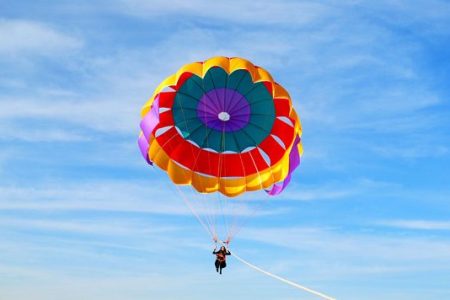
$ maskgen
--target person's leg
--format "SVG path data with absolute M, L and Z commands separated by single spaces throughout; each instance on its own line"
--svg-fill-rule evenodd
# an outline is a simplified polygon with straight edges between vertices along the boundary
M 215 262 L 216 272 L 220 271 L 219 270 L 220 263 L 217 259 Z

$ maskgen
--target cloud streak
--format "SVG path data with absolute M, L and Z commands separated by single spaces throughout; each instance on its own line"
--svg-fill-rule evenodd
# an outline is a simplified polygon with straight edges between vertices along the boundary
M 444 221 L 422 220 L 385 220 L 377 223 L 378 225 L 394 228 L 410 230 L 439 231 L 439 230 L 446 231 L 450 231 L 450 221 Z
M 0 55 L 16 56 L 20 54 L 42 55 L 47 56 L 53 55 L 56 53 L 62 53 L 79 49 L 83 46 L 83 42 L 78 38 L 66 34 L 59 31 L 44 23 L 26 20 L 14 19 L 0 19 L 0 35 L 2 38 L 0 41 Z
M 0 187 L 0 210 L 61 211 L 75 211 L 120 212 L 190 216 L 191 212 L 182 199 L 186 199 L 199 215 L 214 216 L 218 218 L 224 215 L 247 217 L 286 213 L 283 208 L 267 211 L 262 208 L 255 210 L 260 205 L 251 201 L 230 201 L 225 199 L 219 200 L 218 195 L 202 195 L 194 191 L 189 187 L 182 187 L 179 193 L 172 183 L 152 180 L 150 187 L 149 182 L 129 183 L 118 181 L 113 182 L 83 183 L 71 185 L 52 185 L 32 187 Z
M 158 0 L 151 3 L 139 0 L 127 0 L 121 1 L 121 5 L 117 7 L 122 12 L 129 13 L 138 16 L 147 18 L 152 17 L 158 17 L 164 15 L 188 15 L 203 19 L 212 19 L 228 22 L 266 24 L 306 25 L 311 22 L 324 15 L 327 11 L 328 7 L 319 3 L 288 1 L 282 3 L 272 2 L 257 3 L 250 1 L 231 1 L 226 3 L 214 2 L 214 3 L 202 0 L 197 0 L 193 1 L 188 4 L 183 1 L 175 1 L 169 4 L 166 2 Z

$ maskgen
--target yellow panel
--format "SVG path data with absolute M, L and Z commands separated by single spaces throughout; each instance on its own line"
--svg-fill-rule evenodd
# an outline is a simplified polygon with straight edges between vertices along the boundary
M 170 160 L 168 165 L 167 172 L 171 180 L 176 184 L 185 185 L 185 184 L 189 184 L 191 183 L 192 171 L 183 168 L 176 163 L 172 160 Z
M 156 165 L 165 171 L 167 170 L 167 167 L 170 159 L 165 152 L 156 141 L 155 141 L 151 143 L 149 148 L 148 155 L 151 161 Z
M 204 193 L 209 193 L 216 192 L 218 189 L 218 178 L 216 177 L 210 177 L 201 175 L 195 172 L 193 172 L 192 177 L 192 184 L 197 191 Z
M 178 82 L 179 78 L 185 73 L 191 73 L 196 75 L 200 77 L 202 77 L 203 64 L 200 62 L 194 62 L 196 63 L 192 63 L 184 65 L 184 66 L 177 71 L 176 76 L 176 82 Z
M 241 58 L 235 57 L 230 59 L 230 71 L 233 72 L 237 70 L 245 69 L 246 70 L 250 73 L 251 76 L 253 81 L 258 77 L 255 67 L 252 63 L 247 60 Z
M 282 86 L 277 83 L 274 83 L 273 88 L 274 86 L 274 98 L 280 98 L 291 99 L 289 94 Z
M 203 78 L 210 68 L 216 67 L 220 67 L 228 73 L 230 73 L 230 67 L 229 69 L 230 63 L 230 59 L 226 57 L 218 56 L 219 57 L 214 57 L 209 59 L 204 62 L 203 69 L 203 74 L 202 76 Z
M 255 67 L 256 72 L 254 82 L 260 82 L 262 81 L 273 82 L 273 79 L 269 72 L 264 69 L 260 67 Z
M 246 186 L 247 190 L 252 191 L 254 191 L 262 189 L 263 187 L 262 182 L 265 180 L 257 173 L 254 174 L 246 176 Z
M 298 144 L 298 150 L 301 157 L 303 154 L 303 147 L 301 143 Z

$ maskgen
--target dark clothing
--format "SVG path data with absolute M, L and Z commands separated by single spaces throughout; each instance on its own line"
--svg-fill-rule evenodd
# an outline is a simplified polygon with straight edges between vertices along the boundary
M 225 250 L 221 250 L 215 251 L 214 249 L 213 254 L 217 255 L 216 256 L 217 260 L 222 261 L 226 261 L 226 257 L 227 255 L 231 255 L 231 253 L 227 250 L 223 251 Z
M 215 264 L 216 269 L 222 269 L 226 267 L 226 261 L 222 261 L 222 262 L 216 259 Z
M 217 255 L 216 256 L 216 260 L 215 263 L 216 271 L 219 272 L 219 270 L 221 275 L 222 273 L 222 269 L 226 267 L 226 256 L 231 254 L 228 250 L 222 251 L 224 250 L 215 251 L 214 249 L 213 254 Z

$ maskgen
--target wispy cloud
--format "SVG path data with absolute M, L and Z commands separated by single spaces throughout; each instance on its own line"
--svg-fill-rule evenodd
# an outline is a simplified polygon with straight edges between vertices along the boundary
M 258 216 L 272 214 L 278 214 L 286 212 L 283 208 L 266 211 L 262 209 L 254 210 L 259 207 L 258 203 L 238 201 L 219 200 L 218 195 L 203 195 L 194 191 L 191 187 L 182 187 L 179 193 L 172 183 L 154 180 L 146 182 L 127 183 L 122 181 L 89 183 L 45 185 L 34 187 L 0 187 L 0 210 L 61 211 L 81 211 L 128 212 L 167 215 L 184 215 L 188 216 L 192 214 L 188 206 L 182 200 L 188 201 L 198 214 L 212 217 L 216 215 L 220 217 L 224 215 L 241 216 Z
M 176 1 L 169 3 L 158 0 L 151 3 L 139 0 L 126 0 L 121 2 L 122 6 L 119 6 L 122 12 L 126 12 L 143 17 L 156 17 L 169 14 L 180 15 L 189 15 L 203 19 L 211 19 L 243 23 L 270 24 L 290 24 L 294 23 L 300 25 L 307 24 L 322 15 L 328 10 L 327 6 L 318 3 L 289 1 L 287 2 L 273 2 L 257 3 L 250 1 L 232 1 L 225 3 L 196 0 L 189 3 L 182 1 Z
M 87 128 L 97 130 L 101 132 L 109 132 L 124 133 L 137 132 L 139 117 L 138 111 L 132 106 L 123 104 L 123 99 L 117 98 L 116 101 L 101 99 L 94 101 L 82 101 L 73 99 L 64 101 L 49 98 L 31 99 L 19 99 L 12 97 L 3 97 L 0 101 L 0 115 L 3 120 L 7 120 L 11 123 L 18 124 L 16 126 L 26 123 L 21 120 L 48 122 L 55 121 L 65 125 L 69 124 L 76 125 L 80 128 Z M 50 129 L 48 135 L 51 136 L 51 132 L 55 129 Z M 26 131 L 26 128 L 21 129 Z M 20 136 L 15 137 L 20 139 Z
M 347 277 L 353 272 L 352 276 L 359 274 L 377 274 L 393 272 L 410 272 L 414 269 L 418 271 L 427 270 L 443 270 L 442 263 L 450 261 L 450 241 L 446 239 L 428 237 L 389 235 L 385 234 L 379 235 L 372 232 L 345 232 L 337 228 L 314 228 L 296 227 L 276 228 L 267 228 L 245 229 L 240 237 L 255 241 L 297 251 L 295 255 L 308 256 L 310 252 L 315 252 L 314 264 L 320 265 L 317 269 L 317 276 L 341 276 L 345 273 Z M 339 266 L 334 263 L 339 261 Z
M 438 157 L 447 155 L 450 152 L 448 147 L 440 142 L 436 142 L 436 145 L 412 145 L 408 147 L 391 146 L 387 145 L 383 146 L 382 145 L 373 147 L 373 151 L 381 156 L 391 158 L 398 158 L 413 159 L 429 157 Z
M 432 231 L 437 230 L 450 231 L 450 221 L 423 220 L 385 220 L 375 223 L 378 225 L 402 229 L 419 230 Z
M 39 231 L 67 232 L 83 234 L 118 236 L 131 235 L 129 234 L 138 235 L 164 233 L 171 231 L 181 230 L 181 227 L 157 226 L 149 224 L 149 222 L 139 222 L 133 219 L 121 220 L 110 218 L 105 220 L 101 219 L 89 220 L 78 219 L 70 220 L 65 219 L 61 220 L 52 220 L 35 218 L 33 219 L 29 218 L 26 220 L 19 218 L 3 217 L 0 221 L 0 223 L 3 229 L 17 229 Z
M 313 185 L 299 184 L 295 183 L 285 192 L 279 196 L 282 199 L 286 199 L 306 201 L 319 200 L 327 200 L 348 198 L 367 193 L 376 189 L 383 189 L 397 187 L 396 184 L 376 181 L 364 178 L 352 181 L 337 181 L 325 183 L 321 183 L 320 185 Z
M 89 134 L 83 133 L 76 129 L 53 128 L 53 126 L 44 127 L 42 123 L 36 126 L 29 124 L 25 126 L 21 126 L 13 122 L 5 120 L 0 121 L 0 141 L 12 141 L 41 142 L 81 142 L 90 140 Z M 2 106 L 0 101 L 0 103 L 0 109 Z
M 61 32 L 44 23 L 27 20 L 13 19 L 0 19 L 0 35 L 2 38 L 0 41 L 0 54 L 4 55 L 13 56 L 28 54 L 48 56 L 81 48 L 84 44 L 80 39 Z

